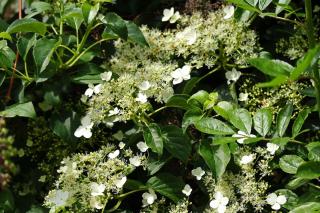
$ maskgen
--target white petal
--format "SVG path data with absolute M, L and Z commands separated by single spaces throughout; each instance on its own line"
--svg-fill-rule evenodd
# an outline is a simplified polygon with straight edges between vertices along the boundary
M 85 92 L 85 96 L 90 97 L 93 95 L 93 91 L 94 92 L 92 88 L 88 88 Z
M 219 192 L 218 190 L 215 194 L 215 199 L 219 201 L 219 203 L 221 199 L 222 201 L 223 195 L 220 191 Z
M 227 19 L 228 19 L 232 17 L 234 14 L 234 6 L 230 5 L 228 6 L 226 6 L 223 10 L 225 14 L 226 15 L 222 18 Z
M 83 136 L 88 139 L 89 138 L 93 137 L 92 136 L 92 134 L 91 129 L 86 127 L 83 132 Z
M 181 17 L 179 12 L 178 11 L 176 12 L 172 15 L 170 19 L 170 23 L 174 23 Z
M 217 210 L 218 213 L 224 213 L 226 210 L 226 206 L 224 205 L 219 205 L 218 209 Z
M 80 137 L 84 136 L 83 135 L 84 129 L 86 129 L 82 126 L 79 126 L 74 133 L 74 136 L 79 138 Z
M 182 76 L 181 78 L 177 78 L 173 79 L 173 85 L 175 85 L 181 83 L 183 80 Z
M 147 100 L 147 96 L 146 95 L 142 93 L 138 93 L 138 96 L 135 100 L 141 103 L 145 103 L 149 100 Z
M 91 121 L 91 117 L 88 115 L 85 116 L 81 119 L 81 123 L 84 127 L 91 126 L 92 122 Z
M 219 204 L 220 203 L 216 200 L 212 200 L 209 205 L 210 205 L 210 207 L 214 209 L 218 208 Z
M 254 159 L 254 155 L 252 154 L 248 155 L 246 155 L 242 157 L 240 163 L 245 165 L 246 164 L 251 163 Z
M 228 204 L 229 200 L 229 198 L 225 197 L 223 197 L 220 202 L 222 204 L 220 205 L 225 205 L 226 206 Z
M 189 196 L 191 194 L 192 190 L 192 189 L 189 184 L 187 184 L 183 187 L 185 188 L 182 190 L 182 194 L 183 193 L 187 196 Z
M 174 8 L 172 6 L 171 9 L 164 9 L 163 14 L 162 22 L 163 20 L 163 22 L 167 21 L 173 16 L 174 12 Z
M 189 75 L 190 77 L 191 67 L 189 65 L 185 65 L 181 68 L 180 72 L 182 77 L 187 76 Z
M 127 177 L 125 176 L 123 177 L 119 180 L 116 181 L 115 184 L 117 188 L 122 188 L 125 183 L 126 183 L 127 179 Z
M 139 156 L 135 156 L 129 159 L 130 164 L 131 164 L 136 167 L 140 166 L 141 164 L 141 160 Z
M 138 149 L 142 152 L 146 152 L 148 149 L 149 148 L 145 142 L 139 141 L 141 142 L 137 143 L 137 145 Z
M 272 143 L 267 143 L 267 151 L 269 151 L 271 155 L 274 155 L 277 150 L 279 149 L 279 145 Z
M 124 143 L 121 141 L 118 145 L 120 149 L 123 149 L 125 147 L 125 143 Z
M 177 68 L 175 71 L 171 72 L 171 77 L 174 78 L 180 78 L 184 75 L 182 75 L 182 71 L 181 68 Z
M 108 154 L 109 159 L 113 159 L 117 157 L 120 153 L 120 151 L 119 150 L 115 150 L 115 151 Z
M 240 93 L 239 95 L 239 99 L 238 100 L 242 102 L 243 102 L 248 100 L 248 93 Z
M 100 74 L 100 78 L 105 81 L 110 81 L 112 76 L 112 72 L 110 70 L 109 72 L 105 72 Z
M 197 180 L 201 180 L 202 176 L 205 174 L 204 169 L 203 171 L 201 167 L 197 167 L 197 168 L 192 170 L 191 172 L 193 176 L 195 176 Z
M 277 199 L 277 195 L 274 193 L 272 193 L 268 195 L 266 200 L 268 204 L 273 205 L 275 204 Z
M 287 198 L 283 195 L 281 195 L 277 197 L 276 202 L 280 204 L 281 205 L 285 204 L 287 202 Z
M 94 93 L 96 94 L 100 93 L 102 85 L 103 84 L 99 84 L 95 86 L 94 89 Z
M 139 89 L 143 91 L 144 91 L 148 90 L 151 86 L 150 82 L 148 81 L 144 81 L 139 85 Z
M 237 141 L 239 144 L 243 144 L 245 139 L 248 139 L 246 138 L 241 138 L 237 139 Z
M 274 210 L 279 210 L 281 208 L 280 204 L 276 203 L 274 204 L 273 204 L 271 208 Z

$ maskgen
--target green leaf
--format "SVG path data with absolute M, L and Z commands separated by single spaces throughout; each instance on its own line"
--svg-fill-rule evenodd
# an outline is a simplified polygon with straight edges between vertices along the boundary
M 157 124 L 153 123 L 148 126 L 149 127 L 144 127 L 143 135 L 146 143 L 151 149 L 154 152 L 160 155 L 162 155 L 163 151 L 163 139 L 160 127 Z
M 104 69 L 98 66 L 97 64 L 93 63 L 86 63 L 82 65 L 81 65 L 75 74 L 71 76 L 73 82 L 80 84 L 96 84 L 104 82 L 101 79 L 100 74 L 104 72 Z
M 309 182 L 310 180 L 302 178 L 296 178 L 290 181 L 286 184 L 286 188 L 291 189 L 289 190 L 294 190 L 305 184 Z
M 189 95 L 181 94 L 176 94 L 169 98 L 169 99 L 166 104 L 167 107 L 172 107 L 179 108 L 187 110 L 191 109 L 190 108 L 189 103 L 188 105 L 187 101 L 189 97 Z
M 189 79 L 184 85 L 182 94 L 183 93 L 184 94 L 190 94 L 193 90 L 199 81 L 200 77 L 191 77 L 190 81 Z
M 14 212 L 15 206 L 14 197 L 11 191 L 7 189 L 2 189 L 0 192 L 0 211 L 2 211 L 4 213 L 9 212 L 7 213 Z
M 233 104 L 229 102 L 225 101 L 222 101 L 220 102 L 215 106 L 213 108 L 216 113 L 221 116 L 227 120 L 230 120 L 230 116 L 233 114 L 231 112 L 236 109 L 236 106 Z
M 259 9 L 262 10 L 266 9 L 270 4 L 272 1 L 273 0 L 259 0 Z
M 232 3 L 236 5 L 241 8 L 245 9 L 246 10 L 260 13 L 261 11 L 256 8 L 253 6 L 252 6 L 245 1 L 243 0 L 228 0 L 229 3 Z
M 93 6 L 87 3 L 84 3 L 82 6 L 82 13 L 83 17 L 87 24 L 89 24 L 94 20 L 98 13 L 99 9 L 99 3 L 98 3 Z
M 318 161 L 319 163 L 320 159 L 320 142 L 312 142 L 308 144 L 307 143 L 306 148 L 307 148 L 309 153 L 308 154 L 308 159 L 314 161 Z
M 304 57 L 303 60 L 301 60 L 297 66 L 292 72 L 290 76 L 290 77 L 291 80 L 295 80 L 304 72 L 309 68 L 313 66 L 317 62 L 320 55 L 320 45 L 318 45 L 312 49 L 309 50 Z
M 299 134 L 302 127 L 304 123 L 311 111 L 310 109 L 305 109 L 299 113 L 293 124 L 292 129 L 292 136 L 293 138 L 297 136 Z
M 284 146 L 289 142 L 291 138 L 289 137 L 275 137 L 277 138 L 272 138 L 270 142 L 273 143 L 274 143 L 280 146 Z
M 257 5 L 258 1 L 259 0 L 245 0 L 247 3 L 254 7 Z
M 37 68 L 38 74 L 41 74 L 46 68 L 47 67 L 54 52 L 57 47 L 61 42 L 61 40 L 58 41 L 54 39 L 48 39 L 44 37 L 36 41 L 36 42 L 33 49 L 33 57 Z
M 294 68 L 289 64 L 283 61 L 279 60 L 270 59 L 266 58 L 253 58 L 255 59 L 250 59 L 249 62 L 251 65 L 255 67 L 262 72 L 268 75 L 276 77 L 280 75 L 289 76 L 289 75 Z
M 233 143 L 238 139 L 234 137 L 214 137 L 212 140 L 213 144 L 216 145 L 226 144 Z
M 281 205 L 285 208 L 289 210 L 291 210 L 295 207 L 297 206 L 298 202 L 298 198 L 297 194 L 296 194 L 290 190 L 286 189 L 278 189 L 280 190 L 276 190 L 275 193 L 279 195 L 283 195 L 285 196 L 287 200 L 285 204 Z
M 238 129 L 243 131 L 249 134 L 251 133 L 252 121 L 251 115 L 250 114 L 248 110 L 244 109 L 237 109 L 232 111 L 231 110 L 231 115 L 227 117 L 229 117 L 228 121 L 234 126 Z
M 204 141 L 200 144 L 199 153 L 202 157 L 210 169 L 217 179 L 220 179 L 223 174 L 224 173 L 229 162 L 231 158 L 231 153 L 229 148 L 227 144 L 223 144 L 218 146 L 214 146 L 209 143 L 207 142 L 209 141 Z
M 80 119 L 75 112 L 69 112 L 63 115 L 56 115 L 52 116 L 50 120 L 51 122 L 51 128 L 56 135 L 57 135 L 65 141 L 71 141 L 75 140 L 74 132 L 76 130 L 80 123 Z
M 79 30 L 79 29 L 81 25 L 84 20 L 81 9 L 79 8 L 73 8 L 71 9 L 66 11 L 66 12 L 62 18 L 65 20 L 68 25 L 77 30 Z
M 309 161 L 311 162 L 306 162 L 300 165 L 297 171 L 296 176 L 299 177 L 307 179 L 315 179 L 319 177 L 320 177 L 320 166 L 319 162 Z
M 277 16 L 283 9 L 283 6 L 279 6 L 282 5 L 287 5 L 292 1 L 290 0 L 280 0 L 277 2 L 281 5 L 277 5 L 275 12 Z
M 154 190 L 164 196 L 167 197 L 175 202 L 177 202 L 183 198 L 182 189 L 183 189 L 185 184 L 184 183 L 182 179 L 172 175 L 168 173 L 162 173 L 149 179 L 146 184 Z
M 234 131 L 228 125 L 221 121 L 213 118 L 211 117 L 204 117 L 199 120 L 196 121 L 194 125 L 195 125 L 196 129 L 197 129 L 201 132 L 207 133 L 208 134 L 219 135 L 223 135 L 234 134 Z
M 12 38 L 10 34 L 6 32 L 0 32 L 0 38 L 5 39 L 12 41 Z
M 161 129 L 165 149 L 167 149 L 170 154 L 184 162 L 187 162 L 188 159 L 192 149 L 190 139 L 183 133 L 182 129 L 172 125 L 168 126 L 166 126 L 162 128 Z
M 148 159 L 147 168 L 149 175 L 153 175 L 159 171 L 171 158 L 156 160 L 152 158 L 149 155 Z
M 22 19 L 18 19 L 11 23 L 7 29 L 6 32 L 10 33 L 9 34 L 21 32 L 32 32 L 37 33 L 41 35 L 43 35 L 45 34 L 47 30 L 46 28 L 46 24 L 43 23 L 31 18 L 26 18 Z
M 205 101 L 209 99 L 209 94 L 208 92 L 203 90 L 200 90 L 194 94 L 189 98 L 187 102 L 189 103 L 191 100 L 195 100 L 199 102 L 202 106 L 203 105 Z
M 28 102 L 26 103 L 18 103 L 10 106 L 5 109 L 4 111 L 0 112 L 0 115 L 6 117 L 13 117 L 18 116 L 22 117 L 35 118 L 36 116 L 36 114 L 32 102 Z
M 36 36 L 35 34 L 31 36 L 21 36 L 18 40 L 17 46 L 19 53 L 22 57 L 25 62 L 29 51 L 35 43 L 36 41 Z
M 261 83 L 257 83 L 256 86 L 259 87 L 263 88 L 266 87 L 277 87 L 286 82 L 287 82 L 288 78 L 289 77 L 282 75 L 280 75 L 276 77 L 271 80 L 272 81 Z
M 107 27 L 108 27 L 116 34 L 121 38 L 125 40 L 127 40 L 128 36 L 128 31 L 126 23 L 122 18 L 115 13 L 111 12 L 110 12 L 105 15 L 105 19 L 107 22 Z
M 281 137 L 283 136 L 289 124 L 293 110 L 293 106 L 291 102 L 288 102 L 284 108 L 280 110 L 279 115 L 278 113 L 276 124 L 277 134 Z
M 127 179 L 126 184 L 125 182 L 124 188 L 130 190 L 140 190 L 144 189 L 147 190 L 148 188 L 148 187 L 139 181 L 131 179 Z
M 272 113 L 270 109 L 264 108 L 259 110 L 254 114 L 253 118 L 254 122 L 254 128 L 261 136 L 265 137 L 268 133 L 272 124 Z
M 306 202 L 308 203 L 304 203 L 290 211 L 290 213 L 318 213 L 320 210 L 320 203 L 318 202 Z
M 128 32 L 128 41 L 134 42 L 138 44 L 143 46 L 147 46 L 148 47 L 149 45 L 140 29 L 136 24 L 130 21 L 126 21 L 126 25 Z
M 305 162 L 302 158 L 296 155 L 285 155 L 280 158 L 279 163 L 280 168 L 285 172 L 291 174 L 296 174 L 297 172 L 298 167 Z
M 184 115 L 182 121 L 182 128 L 183 132 L 186 132 L 187 128 L 191 125 L 195 123 L 197 120 L 201 119 L 202 115 L 202 111 L 199 109 L 191 109 L 193 110 L 188 110 Z
M 3 40 L 1 41 L 0 42 L 0 67 L 7 68 L 9 68 L 13 66 L 13 61 L 14 63 L 15 57 L 16 57 L 14 52 L 7 46 L 7 41 Z

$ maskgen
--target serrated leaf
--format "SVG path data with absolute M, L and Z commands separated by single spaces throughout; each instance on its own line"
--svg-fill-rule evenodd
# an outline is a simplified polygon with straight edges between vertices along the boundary
M 284 156 L 280 158 L 279 163 L 280 168 L 285 172 L 291 174 L 296 174 L 297 172 L 298 167 L 305 162 L 302 158 L 296 155 L 284 155 Z
M 181 108 L 182 109 L 189 110 L 190 108 L 189 103 L 188 105 L 187 101 L 189 97 L 189 95 L 181 94 L 176 94 L 169 98 L 170 99 L 166 102 L 166 106 L 169 107 Z
M 292 136 L 293 138 L 297 136 L 299 133 L 304 123 L 311 111 L 310 109 L 305 109 L 299 113 L 293 124 L 292 129 Z
M 245 0 L 247 3 L 254 7 L 257 5 L 258 1 L 259 0 Z
M 290 181 L 286 184 L 286 188 L 291 189 L 289 190 L 294 190 L 305 184 L 309 182 L 311 180 L 309 180 L 302 178 L 296 178 Z
M 77 30 L 79 30 L 79 29 L 81 25 L 84 20 L 81 9 L 79 8 L 73 8 L 69 10 L 64 14 L 63 19 L 66 20 L 66 23 L 73 28 Z
M 41 35 L 43 35 L 46 33 L 47 29 L 46 24 L 43 23 L 31 18 L 25 18 L 23 19 L 18 19 L 11 23 L 7 29 L 6 32 L 10 33 L 9 34 L 21 32 L 30 32 L 37 33 Z
M 146 143 L 151 149 L 151 150 L 159 155 L 162 155 L 163 151 L 163 139 L 160 127 L 157 124 L 153 123 L 146 127 L 145 126 L 143 133 L 144 139 Z
M 292 71 L 294 68 L 289 64 L 283 61 L 279 60 L 270 59 L 266 58 L 253 58 L 255 59 L 250 59 L 249 62 L 251 65 L 255 67 L 262 72 L 268 75 L 276 77 L 281 75 L 285 76 L 289 76 Z
M 216 113 L 221 116 L 227 120 L 231 119 L 230 118 L 231 112 L 236 109 L 236 106 L 233 104 L 229 102 L 225 101 L 222 101 L 220 102 L 215 106 L 213 108 Z
M 228 121 L 234 126 L 238 129 L 243 131 L 249 134 L 251 133 L 252 121 L 251 115 L 250 114 L 248 110 L 244 109 L 237 109 L 232 111 L 231 110 L 231 115 L 227 117 L 229 117 Z
M 293 110 L 293 106 L 291 102 L 288 102 L 284 108 L 280 110 L 279 115 L 278 113 L 276 124 L 277 134 L 281 137 L 283 136 L 289 124 Z
M 24 103 L 19 103 L 12 105 L 8 107 L 3 111 L 0 112 L 0 115 L 6 117 L 13 117 L 18 116 L 23 117 L 34 118 L 36 117 L 36 113 L 33 106 L 32 102 L 28 102 Z
M 299 166 L 296 175 L 298 177 L 308 179 L 315 179 L 319 177 L 320 177 L 320 166 L 319 162 L 309 161 L 304 163 Z
M 268 109 L 264 108 L 257 111 L 253 117 L 254 123 L 254 128 L 261 136 L 265 137 L 268 133 L 272 124 L 272 113 L 270 109 Z
M 272 1 L 273 0 L 259 0 L 259 9 L 262 10 L 266 9 L 270 4 Z
M 219 135 L 223 135 L 234 134 L 234 131 L 228 125 L 221 121 L 217 119 L 211 118 L 213 117 L 204 117 L 197 121 L 194 124 L 196 128 L 197 129 L 201 132 L 207 133 L 208 134 Z
M 184 133 L 190 125 L 194 124 L 197 120 L 201 119 L 202 115 L 202 111 L 199 109 L 191 109 L 193 110 L 188 110 L 184 115 L 182 121 L 182 129 Z
M 195 100 L 199 102 L 202 106 L 203 105 L 205 101 L 209 99 L 209 94 L 208 92 L 203 90 L 200 90 L 194 94 L 189 98 L 187 102 L 189 103 L 191 100 Z

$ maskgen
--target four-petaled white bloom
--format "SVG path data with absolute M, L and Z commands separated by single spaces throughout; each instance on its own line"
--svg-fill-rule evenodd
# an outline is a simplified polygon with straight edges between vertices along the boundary
M 187 43 L 187 45 L 191 45 L 195 43 L 197 38 L 197 34 L 195 30 L 195 29 L 189 27 L 185 29 L 183 30 L 185 31 L 179 32 L 176 34 L 176 38 L 179 40 L 181 40 Z
M 109 117 L 115 115 L 116 115 L 120 113 L 120 111 L 118 107 L 116 107 L 112 110 L 110 110 L 108 115 Z
M 142 207 L 145 207 L 154 203 L 154 202 L 157 198 L 157 196 L 153 190 L 151 189 L 149 189 L 149 193 L 147 192 L 143 193 L 142 196 L 143 200 L 142 198 L 142 205 L 143 203 Z
M 229 5 L 225 7 L 224 7 L 223 11 L 225 14 L 226 15 L 222 18 L 227 19 L 228 19 L 232 17 L 234 14 L 235 10 L 234 6 L 230 5 Z
M 172 79 L 173 77 L 173 83 L 174 85 L 177 84 L 181 83 L 183 80 L 189 80 L 191 76 L 190 77 L 191 67 L 189 65 L 185 65 L 181 68 L 179 68 L 174 71 L 171 74 Z
M 74 133 L 74 136 L 79 138 L 80 137 L 90 138 L 92 135 L 92 134 L 91 130 L 93 126 L 93 121 L 92 123 L 91 119 L 89 115 L 87 115 L 81 119 L 81 124 L 76 130 Z
M 229 200 L 226 196 L 225 198 L 222 193 L 218 191 L 215 195 L 215 199 L 211 201 L 209 205 L 210 205 L 211 208 L 216 209 L 218 213 L 224 213 L 226 210 L 226 205 L 228 204 Z
M 57 207 L 65 206 L 70 194 L 69 192 L 60 190 L 58 190 L 55 192 L 55 196 L 49 199 L 50 202 L 52 203 Z
M 267 151 L 269 151 L 271 155 L 274 155 L 277 150 L 279 149 L 279 145 L 272 143 L 267 143 Z
M 126 183 L 127 179 L 126 175 L 125 177 L 124 175 L 123 177 L 115 182 L 116 187 L 118 188 L 122 188 L 125 183 Z
M 240 164 L 244 164 L 243 165 L 251 163 L 254 159 L 254 154 L 252 154 L 243 156 L 242 157 L 240 161 Z
M 95 86 L 93 84 L 89 84 L 88 87 L 88 88 L 85 92 L 85 96 L 90 97 L 94 94 L 93 93 L 97 94 L 100 93 L 102 85 L 103 84 L 99 84 Z
M 131 164 L 136 167 L 139 167 L 141 164 L 141 160 L 139 156 L 135 156 L 131 158 L 129 158 L 130 165 Z
M 113 151 L 115 152 L 110 152 L 108 155 L 109 159 L 113 159 L 117 157 L 120 153 L 120 151 L 118 150 Z
M 205 173 L 204 169 L 203 171 L 201 167 L 197 167 L 197 168 L 192 170 L 191 172 L 193 176 L 195 176 L 197 180 L 201 180 L 202 177 Z
M 98 209 L 102 209 L 103 207 L 103 203 L 102 205 L 96 197 L 91 197 L 90 202 L 90 206 L 93 208 Z
M 177 11 L 178 12 L 174 12 L 174 8 L 172 7 L 169 9 L 164 9 L 163 14 L 162 21 L 164 22 L 169 21 L 170 23 L 174 23 L 181 17 L 179 12 Z
M 148 81 L 143 81 L 143 82 L 138 85 L 140 86 L 138 86 L 140 90 L 144 91 L 148 90 L 151 86 L 150 82 Z
M 141 142 L 137 143 L 137 145 L 138 149 L 142 152 L 146 152 L 148 149 L 149 148 L 145 142 L 139 141 Z
M 242 102 L 243 102 L 248 100 L 248 93 L 240 93 L 239 95 L 239 99 L 238 100 Z
M 119 147 L 119 149 L 123 149 L 125 147 L 125 143 L 121 141 L 118 145 Z
M 248 134 L 242 131 L 238 131 L 237 134 L 233 134 L 232 137 L 238 138 L 237 141 L 239 144 L 243 144 L 245 142 L 243 141 L 249 138 L 255 138 L 256 136 L 252 134 Z
M 95 182 L 93 182 L 93 184 L 92 182 L 90 186 L 91 190 L 91 195 L 94 196 L 98 196 L 103 195 L 104 190 L 105 192 L 106 186 L 103 184 L 99 184 Z
M 100 77 L 101 79 L 108 82 L 109 81 L 110 81 L 112 76 L 112 72 L 110 71 L 102 73 L 101 72 Z
M 192 191 L 192 189 L 189 184 L 186 184 L 183 189 L 182 192 L 184 194 L 187 196 L 191 196 L 190 195 Z
M 227 78 L 227 83 L 230 84 L 232 80 L 234 82 L 235 82 L 240 78 L 241 74 L 241 72 L 236 70 L 237 69 L 233 68 L 232 71 L 227 71 L 225 74 L 226 80 Z
M 136 99 L 135 100 L 141 103 L 146 103 L 147 101 L 147 96 L 144 94 L 140 92 L 139 92 Z
M 278 210 L 282 207 L 280 206 L 284 204 L 287 202 L 287 198 L 283 195 L 281 195 L 277 196 L 276 193 L 272 193 L 268 195 L 266 200 L 269 205 L 271 205 L 271 208 L 274 210 Z

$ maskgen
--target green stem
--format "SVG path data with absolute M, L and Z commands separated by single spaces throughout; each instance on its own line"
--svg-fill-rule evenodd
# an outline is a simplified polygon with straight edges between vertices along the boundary
M 113 212 L 117 210 L 121 204 L 122 203 L 122 199 L 119 199 L 117 202 L 111 209 L 107 210 L 106 211 L 107 212 Z M 101 212 L 104 213 L 105 212 L 105 208 L 107 203 L 107 200 L 106 203 L 105 202 L 104 207 Z
M 77 53 L 70 48 L 64 45 L 60 45 L 57 47 L 62 47 L 66 49 L 70 52 L 74 54 L 75 54 Z
M 162 110 L 168 108 L 167 106 L 162 106 L 164 107 L 161 107 L 154 111 L 148 114 L 148 117 L 150 117 Z

